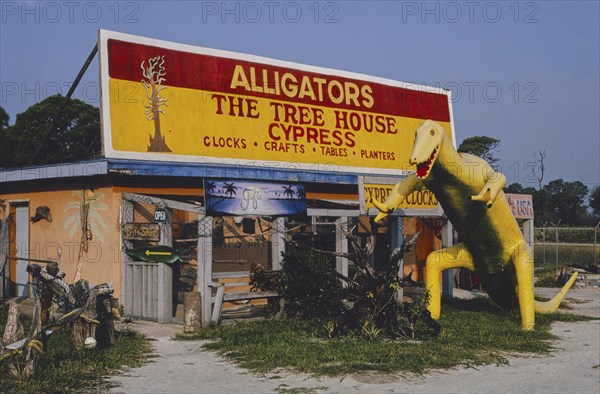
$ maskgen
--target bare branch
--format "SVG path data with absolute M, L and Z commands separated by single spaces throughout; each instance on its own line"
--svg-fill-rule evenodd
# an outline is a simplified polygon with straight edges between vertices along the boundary
M 407 243 L 403 244 L 406 245 L 406 250 L 410 250 L 408 249 L 415 245 L 418 239 L 422 233 L 423 230 L 421 228 Z
M 404 242 L 401 246 L 395 249 L 392 253 L 390 259 L 392 266 L 397 265 L 404 257 L 405 253 L 411 249 L 415 245 L 423 230 L 419 230 L 408 242 Z
M 537 179 L 539 188 L 541 190 L 543 183 L 544 176 L 546 167 L 544 162 L 546 155 L 546 151 L 541 151 L 541 150 L 536 153 L 535 151 L 532 155 L 535 161 L 533 167 L 532 165 L 530 174 Z
M 354 257 L 352 254 L 346 253 L 329 251 L 315 248 L 309 245 L 302 244 L 292 240 L 287 240 L 283 239 L 286 244 L 288 243 L 299 248 L 308 250 L 313 252 L 318 253 L 324 254 L 329 256 L 346 258 L 352 262 Z
M 150 74 L 149 76 L 150 68 L 146 68 L 144 65 L 145 61 L 142 61 L 141 66 L 142 71 L 142 75 L 146 78 L 150 80 L 151 78 Z

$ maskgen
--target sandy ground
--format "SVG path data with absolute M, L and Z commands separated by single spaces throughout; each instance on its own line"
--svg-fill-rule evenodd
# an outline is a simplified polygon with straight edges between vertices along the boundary
M 551 355 L 540 357 L 524 357 L 512 356 L 508 358 L 508 365 L 455 369 L 431 372 L 424 376 L 364 374 L 346 376 L 339 378 L 317 378 L 280 371 L 266 375 L 255 375 L 237 367 L 216 354 L 201 349 L 203 342 L 174 341 L 170 338 L 183 329 L 179 325 L 160 325 L 149 322 L 134 322 L 130 326 L 143 332 L 156 340 L 155 347 L 158 356 L 154 361 L 111 378 L 110 383 L 116 386 L 109 391 L 115 393 L 267 393 L 271 392 L 320 393 L 559 393 L 600 393 L 600 320 L 587 322 L 571 323 L 555 323 L 552 332 L 561 338 L 553 343 L 556 349 Z M 596 288 L 570 290 L 566 299 L 574 313 L 600 317 L 600 290 Z M 557 289 L 536 289 L 536 294 L 549 297 L 555 293 Z

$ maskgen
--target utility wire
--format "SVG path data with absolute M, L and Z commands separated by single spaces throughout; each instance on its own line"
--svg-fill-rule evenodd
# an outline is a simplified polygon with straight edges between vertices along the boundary
M 58 121 L 61 117 L 65 108 L 71 97 L 74 91 L 78 85 L 86 71 L 96 54 L 99 48 L 96 43 L 83 66 L 79 72 L 74 82 L 71 86 L 66 96 L 65 97 L 61 106 L 54 117 L 52 123 L 48 129 L 43 136 L 30 160 L 30 165 L 33 164 L 42 147 L 45 143 L 47 139 L 53 131 Z

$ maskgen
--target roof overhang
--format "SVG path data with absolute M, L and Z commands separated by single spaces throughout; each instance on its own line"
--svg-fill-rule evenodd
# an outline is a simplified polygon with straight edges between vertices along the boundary
M 281 166 L 267 166 L 263 167 L 231 164 L 223 165 L 196 163 L 164 162 L 139 160 L 111 159 L 103 158 L 79 162 L 26 167 L 0 170 L 0 183 L 26 182 L 40 180 L 94 177 L 111 174 L 127 176 L 141 176 L 182 177 L 238 179 L 247 179 L 269 181 L 281 181 L 354 185 L 358 184 L 357 177 L 362 174 L 337 171 L 333 168 L 329 171 L 313 171 L 299 168 L 292 163 Z

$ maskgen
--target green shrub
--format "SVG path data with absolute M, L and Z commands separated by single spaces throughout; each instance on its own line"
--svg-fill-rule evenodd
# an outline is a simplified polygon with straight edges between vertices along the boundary
M 337 275 L 334 258 L 326 255 L 305 250 L 290 246 L 283 255 L 283 269 L 278 286 L 278 291 L 286 301 L 286 313 L 291 316 L 313 317 L 318 316 L 329 316 L 341 307 L 335 300 L 335 295 L 343 287 Z
M 285 311 L 288 317 L 317 318 L 324 318 L 332 320 L 327 326 L 328 337 L 347 336 L 359 336 L 372 339 L 381 338 L 413 338 L 438 334 L 440 326 L 431 316 L 425 307 L 427 300 L 419 298 L 413 302 L 401 302 L 396 299 L 397 292 L 405 283 L 405 278 L 399 278 L 397 265 L 388 272 L 375 272 L 366 259 L 367 255 L 364 250 L 357 252 L 351 259 L 359 268 L 351 278 L 344 277 L 336 272 L 334 257 L 309 248 L 293 246 L 288 248 L 284 255 L 283 270 L 278 282 L 278 291 L 285 300 Z M 356 242 L 355 251 L 361 247 Z

